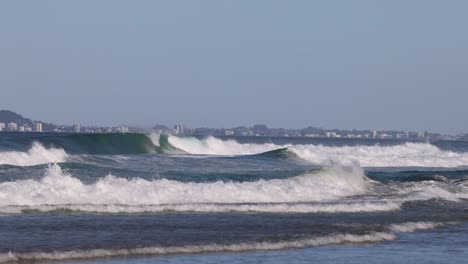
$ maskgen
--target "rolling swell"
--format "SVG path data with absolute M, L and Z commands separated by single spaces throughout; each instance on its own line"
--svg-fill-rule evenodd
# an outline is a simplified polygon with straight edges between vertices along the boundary
M 305 144 L 294 145 L 290 144 L 283 145 L 271 143 L 256 144 L 252 143 L 242 143 L 232 140 L 223 140 L 212 137 L 201 139 L 191 137 L 185 138 L 163 134 L 153 134 L 149 135 L 132 133 L 122 134 L 48 134 L 16 133 L 13 135 L 3 135 L 0 139 L 0 164 L 16 164 L 1 161 L 10 159 L 4 156 L 4 152 L 29 152 L 40 149 L 33 143 L 36 142 L 45 149 L 62 149 L 68 154 L 108 154 L 112 155 L 127 154 L 143 154 L 156 153 L 179 154 L 211 155 L 218 156 L 250 156 L 268 158 L 299 158 L 316 165 L 325 166 L 336 164 L 350 165 L 357 163 L 361 166 L 369 168 L 376 167 L 403 167 L 468 168 L 468 152 L 442 148 L 428 143 L 404 143 L 388 146 L 372 145 L 366 146 L 362 145 L 350 146 L 332 146 Z M 50 159 L 44 158 L 43 163 L 62 161 L 62 159 Z M 41 163 L 32 162 L 33 165 Z
M 254 143 L 241 143 L 234 140 L 224 140 L 212 137 L 202 139 L 192 138 L 183 138 L 175 136 L 170 136 L 168 140 L 171 145 L 190 154 L 194 154 L 226 156 L 258 155 L 262 153 L 266 156 L 282 156 L 281 152 L 285 152 L 287 147 L 289 153 L 293 153 L 298 157 L 313 164 L 324 166 L 329 166 L 335 164 L 339 164 L 352 165 L 357 163 L 361 166 L 368 168 L 377 167 L 422 167 L 443 168 L 468 167 L 468 153 L 465 148 L 455 150 L 453 146 L 448 148 L 442 148 L 440 144 L 401 142 L 399 144 L 382 146 L 377 144 L 373 145 L 357 145 L 347 146 L 300 144 L 284 144 L 264 143 L 260 144 Z
M 287 148 L 281 148 L 277 149 L 265 152 L 259 154 L 251 155 L 255 157 L 272 158 L 278 158 L 285 159 L 292 158 L 296 158 L 298 157 L 297 154 Z
M 161 152 L 161 148 L 156 147 L 149 138 L 142 134 L 74 134 L 58 139 L 63 140 L 62 147 L 68 152 L 72 153 L 87 154 L 139 154 Z M 57 142 L 55 138 L 50 144 L 54 144 Z
M 0 154 L 6 152 L 25 152 L 30 151 L 37 146 L 41 146 L 46 149 L 61 149 L 70 154 L 136 154 L 159 153 L 183 153 L 183 151 L 179 150 L 170 144 L 168 140 L 168 135 L 162 135 L 158 136 L 158 142 L 154 142 L 151 138 L 144 134 L 131 133 L 123 134 L 114 133 L 110 134 L 18 134 L 0 140 Z

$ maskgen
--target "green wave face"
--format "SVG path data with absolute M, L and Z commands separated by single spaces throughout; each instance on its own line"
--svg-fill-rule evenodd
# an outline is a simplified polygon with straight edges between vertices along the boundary
M 165 134 L 161 134 L 159 137 L 159 146 L 155 146 L 157 150 L 158 153 L 179 154 L 187 154 L 186 152 L 175 147 L 169 143 L 169 135 Z
M 281 149 L 277 149 L 269 151 L 254 155 L 252 155 L 258 157 L 273 158 L 287 159 L 290 158 L 296 158 L 298 157 L 297 154 L 287 148 L 279 148 Z
M 77 150 L 82 153 L 101 154 L 143 154 L 158 153 L 179 154 L 186 153 L 176 148 L 169 143 L 169 135 L 163 134 L 159 136 L 159 144 L 155 145 L 151 138 L 144 134 L 128 133 L 126 134 L 80 134 L 70 135 L 71 144 L 74 152 Z M 65 146 L 65 150 L 67 150 L 67 146 Z
M 64 147 L 66 151 L 70 147 L 73 152 L 99 154 L 133 154 L 154 153 L 159 152 L 157 147 L 153 143 L 146 135 L 142 134 L 77 134 L 71 135 L 65 138 L 66 144 Z
M 28 134 L 16 135 L 12 138 L 8 138 L 0 142 L 0 149 L 19 151 L 27 151 L 34 142 L 38 142 L 47 148 L 61 148 L 70 154 L 142 154 L 159 153 L 180 154 L 184 152 L 176 148 L 170 144 L 168 135 L 160 135 L 158 144 L 154 144 L 150 137 L 144 134 L 133 133 L 117 134 L 47 134 Z

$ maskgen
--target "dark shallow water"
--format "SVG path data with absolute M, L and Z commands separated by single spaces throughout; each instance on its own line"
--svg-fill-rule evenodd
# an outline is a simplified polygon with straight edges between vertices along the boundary
M 366 263 L 388 264 L 393 263 L 464 263 L 468 257 L 468 246 L 467 225 L 461 225 L 410 233 L 400 233 L 397 240 L 371 244 L 321 246 L 301 249 L 231 253 L 193 254 L 165 256 L 153 256 L 122 258 L 107 258 L 95 260 L 85 260 L 69 261 L 65 263 L 82 264 L 100 263 L 113 264 L 134 263 L 138 264 L 157 263 L 179 264 L 184 263 L 228 263 L 232 264 L 243 263 L 349 263 L 353 264 Z M 65 262 L 52 262 L 56 264 Z

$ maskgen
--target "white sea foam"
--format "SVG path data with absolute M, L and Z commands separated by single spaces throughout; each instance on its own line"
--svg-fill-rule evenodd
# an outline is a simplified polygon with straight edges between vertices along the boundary
M 254 212 L 277 213 L 314 213 L 359 212 L 375 212 L 399 210 L 401 206 L 401 202 L 368 202 L 337 203 L 317 204 L 287 204 L 283 203 L 269 204 L 176 204 L 154 205 L 131 205 L 109 204 L 76 204 L 54 205 L 16 206 L 8 206 L 0 207 L 0 214 L 16 214 L 29 211 L 47 212 L 66 211 L 92 212 L 107 213 L 135 213 L 172 211 L 179 212 Z
M 405 143 L 400 145 L 388 146 L 372 145 L 374 146 L 336 146 L 310 145 L 278 145 L 269 143 L 267 144 L 249 144 L 239 143 L 233 140 L 223 140 L 211 137 L 201 140 L 194 138 L 183 138 L 175 136 L 169 136 L 169 142 L 175 147 L 192 154 L 225 155 L 248 155 L 257 154 L 281 148 L 287 148 L 296 153 L 299 157 L 303 159 L 319 165 L 341 164 L 352 164 L 357 162 L 364 167 L 453 167 L 468 166 L 468 153 L 459 153 L 440 149 L 435 146 L 428 143 Z
M 257 209 L 267 211 L 278 211 L 288 207 L 288 205 L 267 205 L 256 207 L 252 205 L 217 207 L 208 204 L 271 203 L 290 203 L 334 200 L 341 197 L 367 193 L 368 182 L 360 168 L 356 167 L 344 168 L 338 167 L 323 170 L 285 179 L 260 180 L 253 182 L 218 182 L 206 183 L 180 182 L 164 179 L 151 181 L 138 178 L 130 179 L 119 178 L 109 175 L 92 184 L 85 184 L 78 179 L 62 171 L 58 165 L 54 164 L 49 166 L 45 176 L 39 180 L 31 179 L 0 183 L 0 207 L 17 206 L 70 205 L 124 205 L 137 206 L 146 205 L 157 206 L 163 210 L 184 210 L 185 205 L 187 210 L 199 211 L 207 208 L 213 210 L 230 210 L 247 211 Z M 320 211 L 320 207 L 295 205 L 289 208 L 296 208 L 300 211 Z M 379 205 L 368 204 L 368 208 Z M 322 211 L 333 210 L 323 207 Z
M 453 184 L 434 181 L 422 181 L 424 182 L 409 183 L 402 185 L 399 190 L 399 194 L 406 194 L 408 200 L 420 200 L 437 199 L 441 199 L 451 201 L 460 201 L 460 199 L 468 199 L 468 187 L 463 185 L 458 186 Z
M 221 155 L 249 155 L 256 154 L 277 149 L 283 147 L 281 146 L 269 143 L 267 144 L 250 144 L 246 143 L 242 144 L 237 142 L 233 140 L 223 140 L 213 137 L 209 137 L 205 139 L 201 140 L 191 137 L 179 137 L 170 135 L 169 139 L 169 143 L 175 147 L 179 149 L 183 150 L 191 154 Z
M 441 222 L 404 222 L 406 223 L 394 224 L 393 224 L 389 226 L 389 230 L 393 231 L 394 232 L 412 232 L 420 230 L 432 229 L 443 226 L 445 224 Z M 454 223 L 450 223 L 448 224 L 452 224 Z
M 0 254 L 0 263 L 26 261 L 55 260 L 65 260 L 74 259 L 93 258 L 123 256 L 140 255 L 156 255 L 179 254 L 218 252 L 236 252 L 262 250 L 276 250 L 292 248 L 299 248 L 339 244 L 362 243 L 370 243 L 396 239 L 395 235 L 391 233 L 379 232 L 375 232 L 361 235 L 349 234 L 338 234 L 326 236 L 295 240 L 274 242 L 241 243 L 235 244 L 216 244 L 160 247 L 147 247 L 128 249 L 99 249 L 70 251 L 42 252 L 18 253 L 12 252 L 4 254 Z
M 160 134 L 152 133 L 148 135 L 150 136 L 149 137 L 153 144 L 153 145 L 158 146 L 160 146 Z
M 62 171 L 57 164 L 49 166 L 45 176 L 39 180 L 31 179 L 0 183 L 0 214 L 21 213 L 29 210 L 42 211 L 69 210 L 91 212 L 116 213 L 123 212 L 132 213 L 174 211 L 215 212 L 271 212 L 278 213 L 359 212 L 372 212 L 398 210 L 404 202 L 437 199 L 456 201 L 468 198 L 468 188 L 464 186 L 454 186 L 449 183 L 432 182 L 396 183 L 385 187 L 366 178 L 359 167 L 335 167 L 284 179 L 259 180 L 254 182 L 212 182 L 208 183 L 180 182 L 166 179 L 154 180 L 147 180 L 139 178 L 129 179 L 119 178 L 109 175 L 92 184 L 85 184 L 78 179 Z
M 67 155 L 63 149 L 52 148 L 46 149 L 44 146 L 37 142 L 34 142 L 31 148 L 27 152 L 11 151 L 4 152 L 0 152 L 0 165 L 3 164 L 19 166 L 30 166 L 42 164 L 61 162 L 65 162 Z

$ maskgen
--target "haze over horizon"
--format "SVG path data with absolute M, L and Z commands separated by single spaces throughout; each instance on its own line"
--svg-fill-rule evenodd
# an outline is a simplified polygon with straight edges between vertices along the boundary
M 168 2 L 84 1 L 75 2 L 53 1 L 1 1 L 0 8 L 0 109 L 9 109 L 29 118 L 60 124 L 114 125 L 120 123 L 143 126 L 181 123 L 196 127 L 232 127 L 240 125 L 266 124 L 270 127 L 301 128 L 311 125 L 324 128 L 365 129 L 426 130 L 451 134 L 468 132 L 468 37 L 466 33 L 468 1 L 395 1 L 387 2 L 365 1 L 202 1 Z

